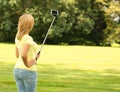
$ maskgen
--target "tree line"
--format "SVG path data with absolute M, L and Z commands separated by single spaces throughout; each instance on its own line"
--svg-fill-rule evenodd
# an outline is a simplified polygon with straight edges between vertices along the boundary
M 120 1 L 118 0 L 0 0 L 0 42 L 14 42 L 15 35 L 17 31 L 17 25 L 19 16 L 25 13 L 30 13 L 35 19 L 35 25 L 30 35 L 33 37 L 36 42 L 41 43 L 42 43 L 43 40 L 47 32 L 53 18 L 54 17 L 50 14 L 51 10 L 56 9 L 59 11 L 59 15 L 56 18 L 49 35 L 46 41 L 47 44 L 57 44 L 78 45 L 90 45 L 105 46 L 110 45 L 113 41 L 119 43 L 120 41 L 120 35 L 119 37 L 120 31 L 120 23 L 119 25 L 120 19 Z

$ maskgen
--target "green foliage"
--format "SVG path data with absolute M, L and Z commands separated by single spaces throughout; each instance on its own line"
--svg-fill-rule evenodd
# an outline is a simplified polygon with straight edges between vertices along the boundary
M 112 41 L 119 42 L 120 42 L 120 35 L 119 37 L 120 33 L 120 30 L 119 32 L 120 28 L 120 1 L 118 0 L 102 0 L 102 6 L 105 12 L 105 18 L 107 26 L 105 30 L 103 30 L 104 32 L 104 38 L 105 36 L 103 44 L 105 45 L 109 45 L 112 44 Z
M 52 9 L 57 9 L 59 12 L 59 16 L 57 16 L 50 33 L 47 39 L 46 43 L 51 44 L 63 44 L 63 43 L 67 44 L 96 45 L 106 45 L 106 44 L 111 42 L 112 38 L 113 39 L 118 42 L 120 38 L 117 36 L 120 34 L 119 29 L 119 24 L 115 23 L 110 16 L 114 11 L 115 15 L 114 18 L 119 15 L 120 10 L 119 9 L 120 5 L 119 1 L 115 2 L 108 0 L 58 0 L 51 0 L 53 1 L 47 0 L 42 1 L 38 0 L 0 0 L 0 38 L 1 36 L 0 42 L 6 42 L 4 41 L 10 42 L 14 42 L 14 38 L 17 30 L 17 24 L 19 16 L 25 13 L 29 13 L 33 15 L 35 19 L 35 25 L 33 30 L 30 35 L 32 35 L 35 41 L 41 43 L 45 36 L 47 32 L 53 18 L 51 14 L 50 13 Z

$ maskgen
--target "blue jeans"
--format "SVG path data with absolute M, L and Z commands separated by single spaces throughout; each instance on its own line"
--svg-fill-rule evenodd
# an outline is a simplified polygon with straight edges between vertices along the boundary
M 35 71 L 31 71 L 17 68 L 14 68 L 14 76 L 16 83 L 18 91 L 19 92 L 36 92 L 37 77 L 37 72 Z

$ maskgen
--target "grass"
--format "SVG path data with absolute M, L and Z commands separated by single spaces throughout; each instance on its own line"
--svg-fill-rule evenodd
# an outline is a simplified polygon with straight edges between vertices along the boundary
M 120 92 L 120 48 L 105 47 L 81 46 L 61 46 L 45 45 L 42 51 L 40 59 L 39 58 L 37 66 L 38 72 L 38 77 L 37 92 Z M 1 43 L 0 46 L 0 92 L 17 92 L 17 91 L 15 83 L 13 76 L 13 69 L 15 62 L 16 64 L 16 59 L 14 53 L 14 47 L 16 47 L 12 44 L 5 44 Z

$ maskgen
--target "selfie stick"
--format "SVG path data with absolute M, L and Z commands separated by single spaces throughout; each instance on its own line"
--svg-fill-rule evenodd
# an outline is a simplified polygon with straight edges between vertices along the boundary
M 56 17 L 54 15 L 54 17 L 49 28 L 47 33 L 44 39 L 39 52 L 38 51 L 39 55 L 43 47 L 48 35 L 53 24 Z
M 49 28 L 43 41 L 40 49 L 38 53 L 36 54 L 39 55 L 40 55 L 41 52 L 46 40 L 51 28 L 53 24 L 56 17 L 53 13 L 53 19 Z M 39 58 L 36 58 L 36 62 L 37 60 Z M 54 12 L 55 11 L 51 12 L 54 13 Z

